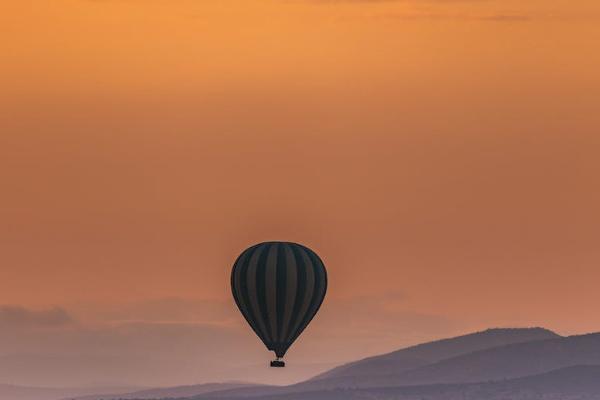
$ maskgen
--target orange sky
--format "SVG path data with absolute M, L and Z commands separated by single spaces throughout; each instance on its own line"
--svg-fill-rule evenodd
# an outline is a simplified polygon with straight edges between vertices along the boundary
M 600 112 L 600 7 L 596 0 L 515 1 L 326 1 L 58 0 L 7 2 L 0 18 L 0 183 L 0 303 L 39 311 L 57 305 L 83 326 L 126 320 L 242 324 L 230 309 L 228 278 L 232 262 L 244 247 L 262 240 L 290 240 L 308 244 L 322 256 L 330 272 L 330 292 L 320 316 L 298 346 L 309 352 L 324 337 L 336 337 L 335 362 L 446 334 L 497 325 L 541 325 L 566 333 L 600 330 L 598 278 L 600 223 Z M 342 336 L 336 312 L 363 304 L 350 337 Z M 148 314 L 157 302 L 167 302 Z

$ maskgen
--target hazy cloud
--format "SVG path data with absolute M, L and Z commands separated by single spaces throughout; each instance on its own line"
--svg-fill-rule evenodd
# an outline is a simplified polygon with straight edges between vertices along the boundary
M 175 297 L 160 298 L 117 304 L 81 304 L 70 307 L 81 319 L 118 323 L 201 323 L 217 325 L 224 325 L 231 324 L 233 319 L 237 317 L 234 301 L 191 299 L 186 299 Z
M 368 349 L 373 353 L 385 351 L 385 347 L 392 348 L 396 345 L 410 344 L 415 341 L 422 341 L 424 337 L 431 338 L 438 336 L 443 336 L 456 331 L 461 327 L 458 323 L 443 316 L 416 312 L 408 309 L 402 293 L 384 292 L 379 296 L 359 297 L 333 301 L 324 307 L 320 330 L 327 335 L 337 334 L 344 337 L 361 343 L 361 347 Z
M 425 339 L 443 337 L 455 332 L 455 323 L 441 316 L 420 314 L 405 310 L 406 296 L 402 291 L 384 291 L 378 296 L 358 297 L 343 299 L 328 298 L 321 311 L 307 330 L 288 353 L 290 367 L 274 378 L 267 367 L 271 355 L 243 320 L 232 301 L 187 299 L 175 297 L 117 304 L 92 304 L 69 307 L 69 313 L 62 308 L 34 311 L 19 306 L 5 306 L 0 308 L 1 325 L 26 326 L 26 329 L 0 329 L 0 375 L 12 382 L 29 385 L 80 385 L 96 381 L 99 377 L 108 382 L 139 385 L 166 385 L 231 380 L 246 380 L 276 383 L 287 383 L 307 378 L 341 362 L 396 349 Z M 59 326 L 63 329 L 43 329 L 47 326 Z
M 4 327 L 19 326 L 33 326 L 48 327 L 63 326 L 73 322 L 73 318 L 63 309 L 58 307 L 42 310 L 30 310 L 20 306 L 5 305 L 0 307 L 0 325 Z

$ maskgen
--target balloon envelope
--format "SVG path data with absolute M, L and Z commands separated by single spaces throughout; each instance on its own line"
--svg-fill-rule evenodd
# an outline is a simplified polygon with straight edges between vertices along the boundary
M 304 246 L 295 243 L 283 242 L 268 242 L 255 245 L 244 251 L 234 263 L 231 275 L 231 284 L 233 296 L 239 309 L 249 324 L 268 349 L 275 352 L 278 358 L 283 357 L 288 349 L 312 320 L 323 302 L 327 288 L 327 273 L 323 263 L 316 253 Z

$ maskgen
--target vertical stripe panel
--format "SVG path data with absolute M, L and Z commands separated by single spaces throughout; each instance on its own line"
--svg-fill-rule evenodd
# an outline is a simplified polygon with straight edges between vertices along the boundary
M 288 336 L 288 332 L 290 329 L 290 324 L 296 296 L 298 279 L 297 278 L 298 274 L 296 260 L 291 249 L 291 245 L 285 244 L 284 247 L 285 253 L 284 255 L 287 274 L 286 279 L 285 303 L 284 310 L 282 331 L 280 333 L 280 339 L 283 343 Z
M 295 319 L 296 320 L 292 329 L 288 334 L 287 341 L 293 341 L 294 338 L 298 336 L 302 329 L 301 325 L 308 310 L 314 293 L 315 285 L 315 280 L 314 271 L 311 260 L 304 249 L 300 248 L 298 251 L 301 257 L 305 276 L 305 287 L 302 296 L 301 305 Z
M 243 295 L 241 284 L 242 283 L 241 276 L 243 269 L 247 267 L 247 262 L 249 258 L 249 254 L 251 254 L 253 249 L 252 248 L 246 250 L 238 259 L 234 265 L 235 265 L 232 275 L 232 290 L 234 293 L 234 298 L 243 315 L 248 319 L 246 316 L 248 313 L 248 307 Z
M 277 317 L 277 259 L 279 244 L 275 244 L 271 245 L 266 262 L 265 269 L 265 286 L 266 306 L 268 326 L 270 327 L 270 333 L 271 341 L 276 342 L 278 334 L 277 331 L 278 322 Z
M 294 334 L 294 327 L 299 323 L 300 317 L 300 313 L 306 286 L 306 268 L 298 246 L 291 244 L 290 246 L 296 263 L 297 279 L 296 292 L 293 309 L 291 315 L 290 325 L 288 325 L 289 329 L 285 338 L 287 343 Z
M 322 262 L 318 256 L 312 251 L 308 250 L 307 253 L 311 259 L 314 268 L 315 278 L 315 291 L 304 325 L 307 326 L 310 322 L 319 309 L 324 298 L 325 290 L 326 292 L 327 280 L 326 271 Z
M 274 340 L 280 344 L 283 340 L 283 334 L 282 336 L 285 309 L 287 285 L 288 265 L 285 258 L 285 249 L 286 244 L 282 243 L 278 247 L 276 265 L 276 318 L 277 322 L 276 327 L 277 333 Z
M 240 295 L 239 301 L 241 306 L 240 309 L 251 327 L 261 340 L 263 340 L 264 336 L 256 323 L 256 318 L 251 306 L 251 302 L 249 293 L 247 276 L 250 263 L 257 249 L 261 245 L 256 245 L 247 250 L 248 251 L 245 262 L 236 265 L 235 275 Z
M 258 299 L 259 313 L 261 319 L 265 328 L 265 334 L 267 347 L 272 351 L 272 344 L 273 340 L 271 334 L 270 324 L 267 307 L 266 271 L 266 265 L 269 251 L 273 244 L 274 243 L 265 243 L 265 248 L 258 260 L 256 272 L 256 291 Z
M 265 252 L 266 245 L 263 244 L 254 251 L 250 260 L 246 275 L 247 289 L 247 296 L 249 297 L 254 323 L 260 333 L 260 336 L 263 341 L 269 341 L 269 338 L 265 323 L 259 304 L 260 289 L 257 284 L 260 282 L 257 278 L 257 273 L 259 269 L 259 262 Z

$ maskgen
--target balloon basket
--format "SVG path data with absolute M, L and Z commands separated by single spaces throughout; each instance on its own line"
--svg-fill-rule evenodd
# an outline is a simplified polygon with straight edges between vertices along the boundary
M 275 368 L 281 368 L 285 367 L 285 362 L 281 360 L 274 360 L 270 362 L 270 367 Z

